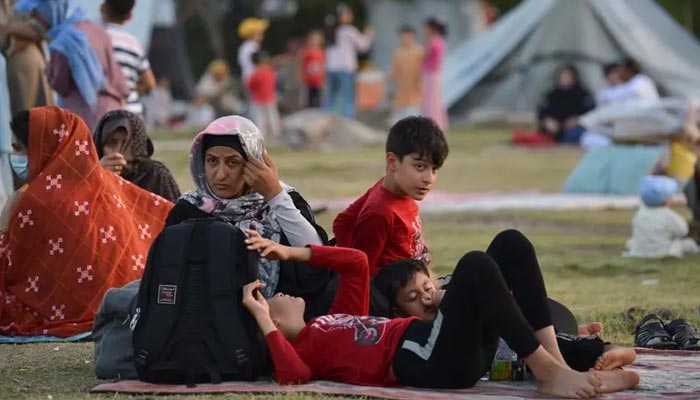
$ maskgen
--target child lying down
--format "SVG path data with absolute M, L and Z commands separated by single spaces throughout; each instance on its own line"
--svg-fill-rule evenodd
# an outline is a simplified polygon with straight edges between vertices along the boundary
M 429 388 L 466 388 L 474 386 L 489 368 L 494 357 L 498 338 L 502 337 L 529 367 L 535 377 L 537 388 L 541 393 L 570 398 L 589 398 L 621 388 L 611 386 L 601 371 L 577 372 L 559 361 L 541 344 L 536 335 L 551 331 L 551 340 L 556 346 L 549 310 L 535 305 L 547 303 L 539 298 L 524 307 L 516 302 L 494 261 L 484 253 L 476 251 L 468 253 L 460 260 L 453 274 L 450 290 L 444 293 L 434 320 L 427 321 L 412 317 L 389 319 L 369 316 L 369 275 L 366 255 L 358 250 L 339 247 L 310 246 L 302 249 L 284 246 L 262 238 L 256 232 L 248 231 L 248 249 L 260 251 L 261 258 L 302 261 L 317 267 L 326 266 L 339 274 L 338 290 L 329 314 L 313 319 L 307 324 L 303 319 L 305 304 L 302 299 L 279 294 L 266 301 L 258 291 L 264 285 L 257 280 L 243 287 L 243 303 L 254 317 L 266 339 L 274 365 L 276 381 L 282 384 L 301 384 L 315 378 L 362 385 L 387 385 L 398 384 Z M 538 296 L 547 297 L 543 290 Z

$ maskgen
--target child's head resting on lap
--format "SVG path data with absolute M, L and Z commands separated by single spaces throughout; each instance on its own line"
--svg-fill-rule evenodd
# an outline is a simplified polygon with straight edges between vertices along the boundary
M 667 207 L 671 204 L 673 194 L 678 191 L 678 185 L 677 181 L 666 176 L 656 175 L 643 177 L 640 184 L 640 197 L 645 206 L 650 207 Z
M 443 132 L 430 117 L 410 116 L 399 121 L 390 128 L 386 144 L 386 175 L 384 179 L 384 187 L 394 194 L 404 197 L 411 197 L 418 201 L 423 200 L 432 189 L 437 177 L 437 172 L 442 166 L 449 152 L 448 144 Z
M 437 287 L 431 277 L 428 269 L 422 261 L 413 259 L 405 259 L 388 264 L 377 274 L 373 281 L 374 288 L 387 298 L 392 314 L 396 317 L 403 317 L 416 316 L 424 320 L 434 319 L 445 291 Z

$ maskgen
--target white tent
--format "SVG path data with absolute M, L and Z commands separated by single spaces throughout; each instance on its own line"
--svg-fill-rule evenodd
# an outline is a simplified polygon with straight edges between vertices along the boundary
M 644 72 L 654 80 L 665 95 L 689 98 L 700 98 L 700 74 L 696 73 L 700 61 L 700 44 L 652 0 L 526 0 L 502 18 L 488 30 L 452 50 L 445 59 L 442 89 L 445 103 L 454 119 L 475 122 L 487 120 L 507 121 L 520 119 L 524 115 L 533 118 L 535 106 L 544 92 L 553 85 L 555 69 L 562 63 L 573 63 L 579 70 L 584 84 L 594 93 L 604 85 L 602 65 L 628 57 L 636 58 Z

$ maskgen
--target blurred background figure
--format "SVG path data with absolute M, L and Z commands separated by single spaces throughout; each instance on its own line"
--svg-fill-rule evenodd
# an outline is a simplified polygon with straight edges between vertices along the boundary
M 196 88 L 196 95 L 204 98 L 208 103 L 214 109 L 216 116 L 221 116 L 233 114 L 240 109 L 240 103 L 235 97 L 233 93 L 234 87 L 234 82 L 228 64 L 223 60 L 214 60 L 209 65 L 206 72 L 200 79 Z
M 255 68 L 247 82 L 247 87 L 251 97 L 251 114 L 253 122 L 259 127 L 263 135 L 267 139 L 276 139 L 280 136 L 282 127 L 279 113 L 277 105 L 276 86 L 276 72 L 269 64 L 269 56 L 264 52 L 256 52 L 252 56 Z
M 16 3 L 16 10 L 23 12 L 30 13 L 38 20 L 50 42 L 49 47 L 51 54 L 50 61 L 46 69 L 46 74 L 50 85 L 60 96 L 60 106 L 80 116 L 92 132 L 100 117 L 109 110 L 123 108 L 130 92 L 120 68 L 114 58 L 110 36 L 97 24 L 89 20 L 83 9 L 74 5 L 71 0 L 21 0 Z
M 9 94 L 9 104 L 11 116 L 22 110 L 45 105 L 53 105 L 53 95 L 46 78 L 44 71 L 46 62 L 42 48 L 43 34 L 44 29 L 36 19 L 24 14 L 15 14 L 11 0 L 0 0 L 0 50 L 7 60 L 7 76 L 6 83 Z
M 577 143 L 584 130 L 578 126 L 578 120 L 581 115 L 595 108 L 595 101 L 591 94 L 580 82 L 578 70 L 572 65 L 559 66 L 555 78 L 555 87 L 546 93 L 538 109 L 538 119 L 541 132 L 554 136 L 555 141 Z
M 156 127 L 168 127 L 171 115 L 172 103 L 173 101 L 170 86 L 170 79 L 166 76 L 162 76 L 158 78 L 156 87 L 152 90 L 144 102 L 147 110 L 146 117 L 146 123 L 149 128 Z
M 247 80 L 255 69 L 252 57 L 253 53 L 260 51 L 262 42 L 265 36 L 265 32 L 269 26 L 268 21 L 258 18 L 251 17 L 243 20 L 238 27 L 238 36 L 245 41 L 238 48 L 238 61 L 241 71 L 241 81 L 244 87 Z
M 105 29 L 111 38 L 115 58 L 121 69 L 130 91 L 126 104 L 126 110 L 143 117 L 144 107 L 140 99 L 140 94 L 147 94 L 156 86 L 156 81 L 144 49 L 138 39 L 124 28 L 124 24 L 132 19 L 132 10 L 135 4 L 135 0 L 105 0 L 100 9 L 102 19 L 105 24 Z
M 335 15 L 328 17 L 326 23 L 328 31 L 326 36 L 327 44 L 327 64 L 326 68 L 327 78 L 324 108 L 337 111 L 342 115 L 349 118 L 355 118 L 355 75 L 358 69 L 358 53 L 368 51 L 372 43 L 374 34 L 372 28 L 367 27 L 363 33 L 353 25 L 354 17 L 352 9 L 341 3 L 337 8 Z
M 596 106 L 600 107 L 614 102 L 613 98 L 616 88 L 624 82 L 621 76 L 621 65 L 618 63 L 609 63 L 603 66 L 603 72 L 605 79 L 605 86 L 599 90 L 596 100 Z
M 395 82 L 395 89 L 393 99 L 393 110 L 390 123 L 392 124 L 408 116 L 420 114 L 420 108 L 422 103 L 421 80 L 421 69 L 425 54 L 423 48 L 415 42 L 415 30 L 410 26 L 403 26 L 400 31 L 400 47 L 394 52 L 392 65 L 390 72 L 390 78 Z
M 444 106 L 441 88 L 442 84 L 442 69 L 446 48 L 445 38 L 447 34 L 447 28 L 445 24 L 434 18 L 430 18 L 425 22 L 424 29 L 426 41 L 425 59 L 423 65 L 423 87 L 422 94 L 423 98 L 422 109 L 423 114 L 432 118 L 443 131 L 448 132 L 449 124 L 446 107 Z
M 303 103 L 306 107 L 313 108 L 319 108 L 321 104 L 323 85 L 325 80 L 326 60 L 326 55 L 324 49 L 324 36 L 322 31 L 314 30 L 309 33 L 307 37 L 307 42 L 302 54 L 301 71 L 301 78 L 303 85 Z

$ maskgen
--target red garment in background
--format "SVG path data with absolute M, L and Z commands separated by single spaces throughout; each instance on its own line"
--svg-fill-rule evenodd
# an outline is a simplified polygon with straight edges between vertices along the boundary
M 247 87 L 251 95 L 251 100 L 256 103 L 267 104 L 276 103 L 276 72 L 272 67 L 265 65 L 259 65 L 247 81 Z
M 311 87 L 318 88 L 322 87 L 325 80 L 325 53 L 323 49 L 305 49 L 303 54 L 302 63 L 302 80 L 307 87 Z

